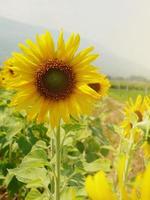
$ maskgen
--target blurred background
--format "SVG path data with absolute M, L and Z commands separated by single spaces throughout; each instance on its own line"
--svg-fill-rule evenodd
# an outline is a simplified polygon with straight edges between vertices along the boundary
M 124 1 L 116 0 L 57 0 L 6 0 L 0 0 L 0 64 L 11 55 L 11 52 L 17 50 L 17 44 L 24 41 L 28 37 L 34 38 L 35 33 L 42 33 L 47 29 L 51 31 L 56 38 L 60 29 L 64 29 L 66 36 L 71 32 L 78 32 L 81 36 L 81 42 L 82 48 L 86 46 L 94 44 L 96 52 L 100 53 L 100 58 L 96 61 L 96 65 L 100 66 L 103 72 L 108 75 L 112 83 L 112 87 L 110 94 L 115 98 L 122 101 L 126 100 L 130 96 L 134 97 L 140 94 L 148 94 L 150 91 L 150 85 L 149 81 L 150 75 L 150 60 L 149 56 L 150 50 L 150 0 L 128 0 Z

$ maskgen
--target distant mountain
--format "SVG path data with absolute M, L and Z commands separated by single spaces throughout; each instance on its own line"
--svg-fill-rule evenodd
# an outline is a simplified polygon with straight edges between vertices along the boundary
M 101 66 L 103 72 L 111 76 L 116 77 L 120 76 L 123 77 L 139 76 L 142 77 L 142 76 L 150 80 L 150 65 L 148 69 L 148 67 L 142 66 L 138 64 L 124 58 L 122 58 L 105 49 L 104 48 L 99 46 L 98 48 L 98 52 L 99 50 L 101 57 L 100 55 L 99 63 L 95 62 L 100 66 Z
M 1 62 L 9 57 L 12 51 L 17 50 L 17 47 L 18 43 L 24 41 L 26 38 L 31 37 L 36 33 L 42 30 L 41 28 L 37 27 L 33 27 L 29 25 L 27 25 L 17 22 L 9 20 L 4 18 L 0 18 L 0 25 L 1 29 L 0 32 L 0 62 Z
M 46 29 L 42 27 L 33 26 L 29 25 L 3 18 L 0 18 L 0 28 L 1 26 L 0 35 L 0 63 L 6 59 L 12 54 L 10 53 L 19 49 L 17 47 L 19 42 L 23 42 L 28 38 L 34 38 L 37 33 L 41 33 Z M 108 75 L 113 76 L 119 76 L 126 77 L 134 75 L 137 76 L 143 76 L 149 78 L 150 76 L 150 68 L 147 68 L 139 65 L 123 58 L 121 58 L 111 52 L 100 45 L 99 45 L 96 40 L 95 44 L 96 48 L 96 52 L 100 53 L 100 59 L 96 60 L 96 64 L 102 68 L 102 71 Z M 93 44 L 93 40 L 92 42 L 84 38 L 83 37 L 81 43 L 81 47 L 85 47 L 91 45 L 89 44 Z M 56 30 L 51 30 L 54 36 L 55 38 L 57 34 Z
M 41 27 L 34 26 L 22 23 L 4 18 L 0 18 L 0 28 L 1 26 L 0 35 L 0 63 L 6 59 L 11 55 L 11 52 L 18 50 L 18 43 L 24 43 L 26 39 L 31 38 L 33 38 L 34 39 L 36 34 L 38 33 L 42 33 L 45 28 Z M 53 31 L 51 32 L 56 32 L 54 31 Z

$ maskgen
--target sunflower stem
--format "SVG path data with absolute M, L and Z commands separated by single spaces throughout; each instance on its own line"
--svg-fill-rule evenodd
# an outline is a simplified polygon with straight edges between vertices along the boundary
M 134 139 L 134 135 L 132 132 L 129 140 L 129 141 L 127 154 L 125 166 L 124 179 L 124 183 L 126 183 L 128 179 L 128 175 L 131 162 L 132 157 L 134 152 L 133 151 Z
M 51 136 L 51 159 L 53 159 L 55 155 L 55 146 L 54 142 L 55 134 L 54 129 L 53 132 Z M 55 176 L 54 174 L 52 178 L 51 181 L 52 182 L 51 187 L 52 192 L 54 195 L 55 189 Z M 53 173 L 55 173 L 55 168 L 53 164 L 52 165 L 52 169 Z
M 55 139 L 56 145 L 56 169 L 55 167 L 56 171 L 55 186 L 55 200 L 60 200 L 60 176 L 61 160 L 61 156 L 60 141 L 60 124 L 57 128 Z

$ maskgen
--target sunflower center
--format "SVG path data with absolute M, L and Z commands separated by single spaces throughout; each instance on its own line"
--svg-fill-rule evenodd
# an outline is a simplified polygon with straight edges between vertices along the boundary
M 12 75 L 14 75 L 14 71 L 11 69 L 9 69 L 9 73 Z
M 37 88 L 41 95 L 52 100 L 59 100 L 67 98 L 73 92 L 75 85 L 75 75 L 73 72 L 71 67 L 60 60 L 55 59 L 53 60 L 49 60 L 37 73 L 36 82 Z
M 133 124 L 131 123 L 129 123 L 130 130 L 131 129 L 133 128 Z
M 148 136 L 147 141 L 147 142 L 150 146 L 150 136 Z
M 138 118 L 138 122 L 141 122 L 143 120 L 143 116 L 141 112 L 138 110 L 136 110 L 135 113 L 136 114 Z
M 99 92 L 101 88 L 101 85 L 98 83 L 91 83 L 87 85 L 97 92 Z
M 54 69 L 49 69 L 48 71 L 43 78 L 44 85 L 51 91 L 56 92 L 62 91 L 63 90 L 67 88 L 68 84 L 67 74 L 64 73 L 64 72 L 57 69 L 56 70 Z

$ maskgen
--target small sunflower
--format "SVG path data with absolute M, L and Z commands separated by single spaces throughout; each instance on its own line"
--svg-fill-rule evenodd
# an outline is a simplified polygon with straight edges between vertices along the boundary
M 37 35 L 36 42 L 30 40 L 26 40 L 26 45 L 21 44 L 19 45 L 22 51 L 21 53 L 13 53 L 13 71 L 16 76 L 10 79 L 8 86 L 18 91 L 12 102 L 12 105 L 19 109 L 21 108 L 27 110 L 29 119 L 37 119 L 38 122 L 42 122 L 46 120 L 50 121 L 52 127 L 56 127 L 61 119 L 66 123 L 70 119 L 70 115 L 75 116 L 79 116 L 90 111 L 92 106 L 95 101 L 103 96 L 108 88 L 108 81 L 100 74 L 95 66 L 91 65 L 91 62 L 95 60 L 98 56 L 98 54 L 91 54 L 93 47 L 87 48 L 78 53 L 76 53 L 79 47 L 80 42 L 80 38 L 78 34 L 72 34 L 66 42 L 64 41 L 63 32 L 60 32 L 56 49 L 55 47 L 53 39 L 50 33 L 46 32 L 45 34 Z M 98 90 L 94 88 L 92 84 L 96 84 L 100 84 Z
M 108 79 L 107 79 L 105 75 L 101 74 L 97 83 L 96 81 L 88 84 L 88 86 L 94 90 L 98 93 L 99 93 L 100 96 L 103 97 L 107 95 L 108 90 L 110 87 L 110 83 Z
M 2 86 L 2 79 L 3 81 L 2 75 L 0 70 L 0 89 Z
M 137 122 L 142 122 L 144 119 L 145 112 L 147 112 L 149 108 L 149 101 L 148 97 L 143 97 L 139 95 L 136 100 L 135 102 L 131 99 L 128 101 L 124 110 L 124 114 L 125 116 L 123 122 L 122 121 L 121 125 L 124 130 L 125 136 L 129 137 L 130 135 L 131 129 L 133 130 L 135 138 L 139 138 L 140 136 L 140 132 L 141 132 L 139 128 L 135 127 L 134 127 L 133 123 L 135 120 L 135 116 L 137 120 Z M 135 136 L 139 135 L 138 136 L 138 137 Z
M 135 114 L 137 118 L 138 123 L 139 122 L 143 121 L 144 113 L 148 110 L 149 106 L 148 99 L 147 97 L 143 97 L 140 95 L 139 95 L 136 100 L 135 102 L 131 99 L 129 99 L 125 108 L 125 116 L 127 117 L 131 117 L 132 114 Z
M 14 60 L 13 58 L 9 58 L 9 59 L 5 61 L 2 65 L 2 71 L 1 75 L 2 83 L 7 89 L 7 86 L 9 86 L 9 81 L 12 81 L 10 80 L 16 76 L 16 74 L 14 72 L 13 68 L 14 64 Z

